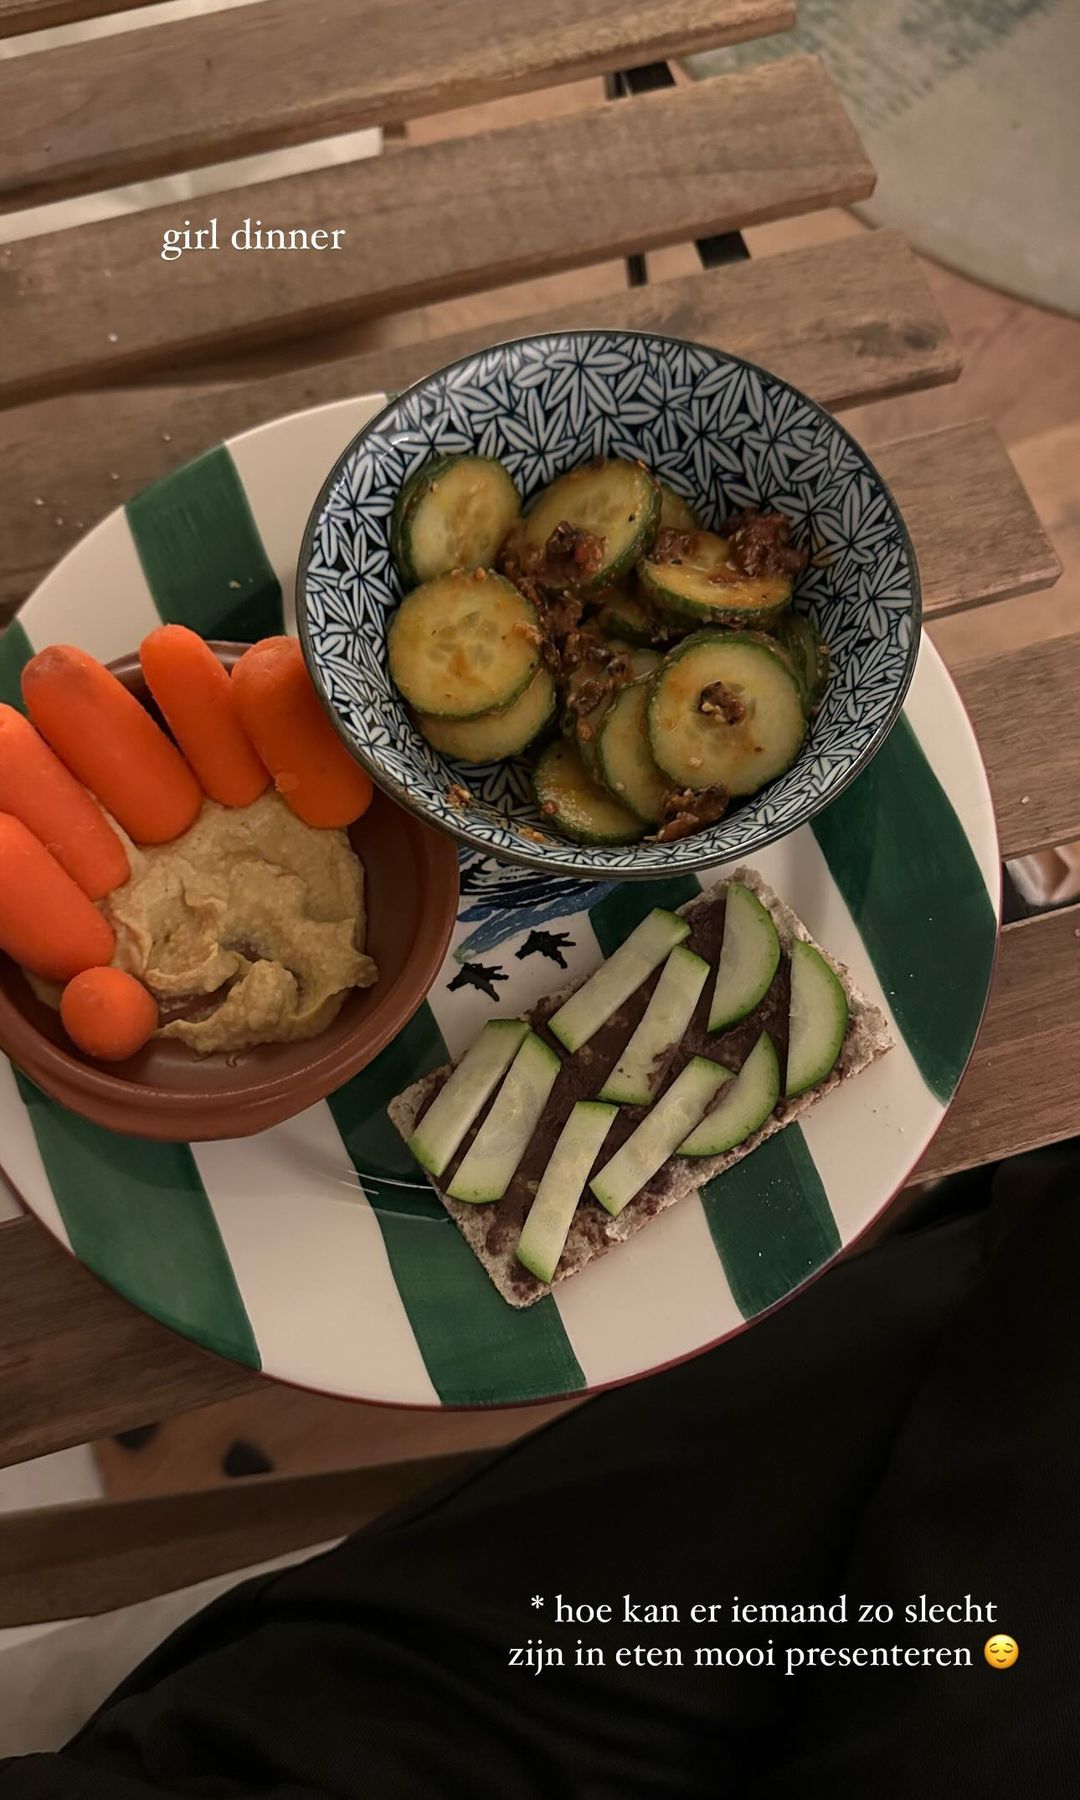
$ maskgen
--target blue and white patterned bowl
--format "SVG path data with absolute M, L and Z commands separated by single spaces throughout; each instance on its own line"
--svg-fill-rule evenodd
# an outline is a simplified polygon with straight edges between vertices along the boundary
M 378 783 L 402 804 L 487 855 L 594 880 L 654 877 L 745 857 L 810 820 L 836 798 L 878 750 L 898 717 L 914 668 L 920 628 L 920 591 L 912 545 L 893 498 L 864 452 L 836 421 L 790 385 L 754 365 L 699 344 L 643 333 L 594 330 L 517 339 L 449 365 L 395 398 L 361 432 L 337 461 L 308 523 L 298 569 L 297 608 L 300 636 L 311 672 L 342 737 Z M 767 505 L 786 513 L 813 561 L 797 584 L 796 606 L 814 619 L 833 651 L 827 697 L 794 768 L 715 825 L 675 844 L 592 848 L 555 838 L 538 813 L 523 760 L 466 768 L 441 758 L 418 733 L 387 671 L 387 622 L 402 593 L 388 552 L 391 511 L 402 482 L 433 454 L 475 451 L 504 461 L 527 502 L 555 477 L 597 454 L 640 458 L 717 528 L 735 507 Z M 475 803 L 463 810 L 449 800 L 455 782 L 467 786 Z

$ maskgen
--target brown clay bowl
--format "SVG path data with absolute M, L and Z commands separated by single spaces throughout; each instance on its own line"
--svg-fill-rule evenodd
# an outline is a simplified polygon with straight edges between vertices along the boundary
M 247 1136 L 285 1120 L 327 1096 L 368 1064 L 415 1014 L 441 967 L 455 922 L 459 885 L 455 842 L 403 810 L 377 788 L 370 809 L 349 834 L 365 868 L 368 917 L 367 949 L 380 967 L 376 986 L 351 994 L 331 1027 L 307 1043 L 266 1045 L 239 1054 L 200 1057 L 182 1044 L 156 1039 L 124 1064 L 89 1062 L 70 1043 L 56 1013 L 37 999 L 18 967 L 0 955 L 0 1048 L 44 1091 L 76 1113 L 119 1133 L 167 1141 L 199 1141 Z M 135 654 L 109 666 L 145 704 L 149 698 Z M 246 646 L 213 644 L 222 661 L 231 668 Z

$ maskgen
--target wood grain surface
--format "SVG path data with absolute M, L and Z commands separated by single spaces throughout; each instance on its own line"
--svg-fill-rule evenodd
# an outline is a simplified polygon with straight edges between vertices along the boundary
M 101 15 L 119 13 L 153 3 L 153 0 L 0 0 L 0 38 L 11 37 L 97 17 Z
M 157 478 L 224 439 L 283 415 L 367 391 L 399 390 L 439 366 L 503 338 L 539 331 L 598 326 L 653 330 L 727 348 L 768 366 L 831 408 L 954 379 L 960 367 L 957 353 L 913 253 L 897 233 L 885 231 L 600 296 L 497 326 L 485 322 L 448 336 L 389 347 L 227 388 L 217 384 L 123 390 L 55 398 L 0 414 L 0 621 L 29 594 L 50 567 L 111 509 Z
M 0 208 L 35 205 L 62 197 L 457 106 L 789 28 L 795 18 L 794 0 L 547 0 L 540 20 L 532 0 L 503 0 L 480 15 L 438 0 L 319 0 L 262 0 L 262 4 L 171 22 L 54 50 L 0 68 Z
M 0 1466 L 251 1391 L 261 1379 L 252 1372 L 199 1351 L 111 1294 L 53 1243 L 36 1220 L 25 1218 L 0 1224 Z M 971 1166 L 1080 1132 L 1080 1089 L 1075 1079 L 1076 1045 L 1080 1022 L 1080 906 L 1005 928 L 987 1016 L 968 1074 L 939 1135 L 912 1180 Z
M 1076 634 L 1041 641 L 1004 655 L 996 654 L 953 670 L 960 694 L 974 723 L 989 776 L 1004 854 L 1011 858 L 1080 838 L 1080 635 Z M 1074 1050 L 1074 1068 L 1080 1070 L 1080 1051 Z
M 205 354 L 214 346 L 280 341 L 342 322 L 735 228 L 742 224 L 864 197 L 873 190 L 873 171 L 819 61 L 802 56 L 753 71 L 467 138 L 449 140 L 208 197 L 197 209 L 188 202 L 12 243 L 0 254 L 0 312 L 4 334 L 0 402 L 9 403 Z M 338 250 L 281 251 L 193 250 L 172 261 L 161 260 L 162 233 L 183 226 L 193 215 L 218 218 L 222 245 L 249 219 L 280 230 L 331 228 L 347 233 Z

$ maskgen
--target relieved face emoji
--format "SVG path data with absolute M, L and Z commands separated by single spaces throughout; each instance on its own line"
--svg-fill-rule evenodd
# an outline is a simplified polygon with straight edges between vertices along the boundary
M 1003 1669 L 1011 1667 L 1018 1658 L 1018 1645 L 1012 1637 L 1006 1634 L 998 1634 L 988 1639 L 984 1647 L 985 1661 L 993 1668 Z

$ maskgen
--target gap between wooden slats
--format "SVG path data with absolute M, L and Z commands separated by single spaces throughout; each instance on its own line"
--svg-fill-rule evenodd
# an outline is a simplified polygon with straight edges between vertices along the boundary
M 9 38 L 110 14 L 117 14 L 152 4 L 154 0 L 0 0 L 0 38 Z
M 8 403 L 206 355 L 213 346 L 279 342 L 342 323 L 587 264 L 868 195 L 874 173 L 818 59 L 799 57 L 749 72 L 478 135 L 453 139 L 209 197 L 198 205 L 175 205 L 9 244 L 0 255 L 0 309 L 5 335 L 0 401 Z M 161 261 L 162 233 L 183 228 L 194 212 L 198 221 L 216 215 L 223 245 L 247 218 L 269 228 L 345 231 L 339 250 L 191 251 L 176 260 Z

